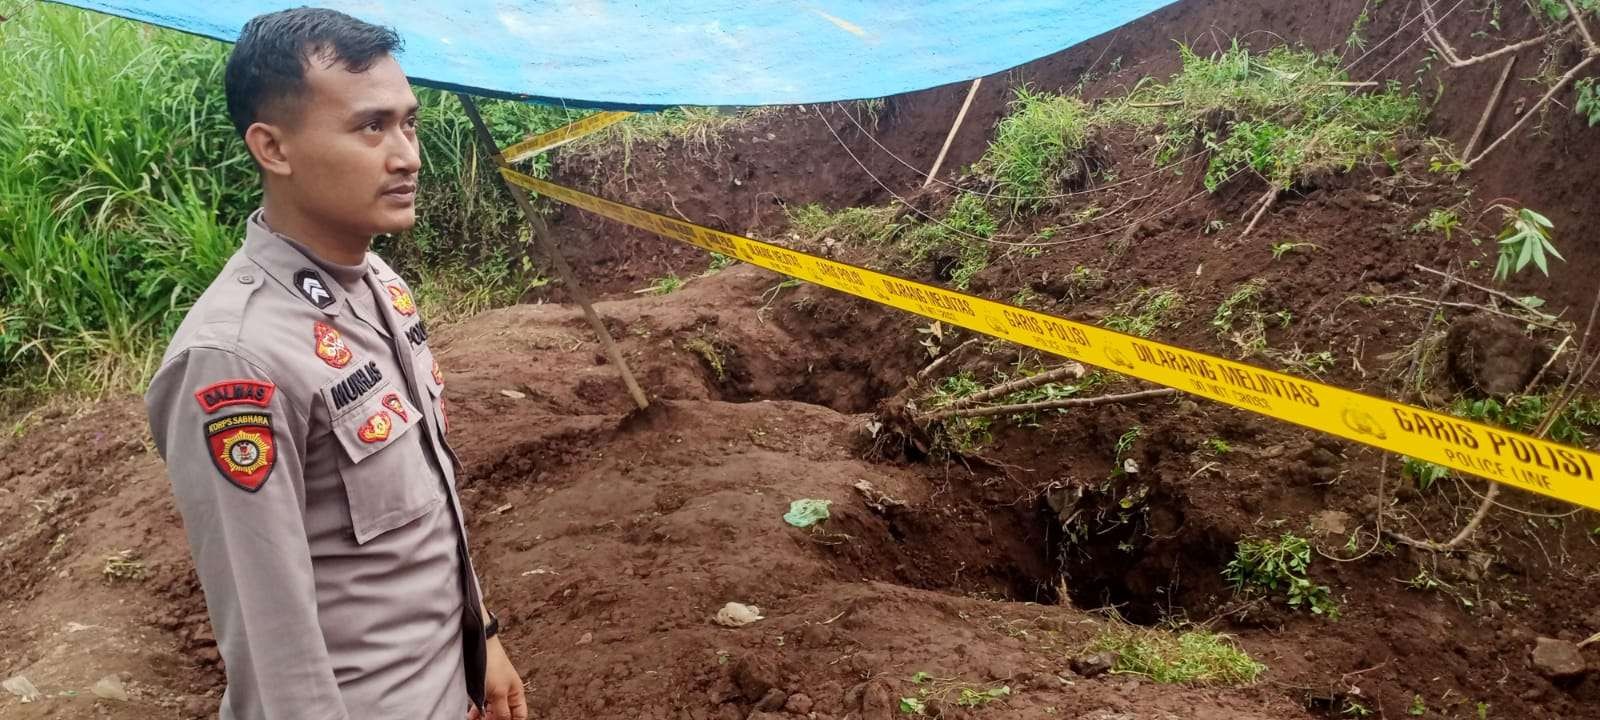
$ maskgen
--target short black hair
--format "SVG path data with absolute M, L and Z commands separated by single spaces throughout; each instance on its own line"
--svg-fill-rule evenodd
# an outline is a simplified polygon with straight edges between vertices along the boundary
M 264 110 L 297 98 L 305 92 L 305 70 L 313 59 L 327 59 L 330 64 L 340 64 L 351 72 L 365 72 L 379 58 L 399 52 L 403 42 L 394 30 L 365 22 L 340 12 L 327 9 L 301 7 L 256 16 L 245 24 L 228 59 L 225 72 L 225 91 L 229 115 L 238 133 L 243 136 L 248 127 L 259 120 Z

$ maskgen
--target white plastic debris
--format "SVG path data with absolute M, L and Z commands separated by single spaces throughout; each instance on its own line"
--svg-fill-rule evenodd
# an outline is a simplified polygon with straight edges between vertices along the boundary
M 729 602 L 716 613 L 715 620 L 719 625 L 736 628 L 745 626 L 763 619 L 759 607 L 735 602 Z

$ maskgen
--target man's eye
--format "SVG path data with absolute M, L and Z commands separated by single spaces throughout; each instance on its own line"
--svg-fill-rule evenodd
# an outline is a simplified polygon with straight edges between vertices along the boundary
M 363 126 L 363 129 L 372 132 L 381 132 L 382 128 L 381 122 L 377 121 L 373 121 Z
M 419 123 L 417 116 L 412 116 L 407 118 L 404 126 L 408 129 L 416 129 Z

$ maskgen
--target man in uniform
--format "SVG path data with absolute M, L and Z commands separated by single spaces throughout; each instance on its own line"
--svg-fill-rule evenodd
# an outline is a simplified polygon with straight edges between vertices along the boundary
M 495 635 L 498 623 L 482 604 L 455 486 L 457 460 L 448 443 L 442 379 L 411 289 L 368 248 L 373 236 L 411 228 L 418 169 L 417 102 L 395 57 L 400 42 L 393 32 L 329 10 L 302 8 L 260 16 L 246 24 L 229 59 L 225 79 L 229 113 L 262 173 L 263 207 L 249 219 L 243 245 L 184 319 L 146 396 L 153 436 L 167 464 L 229 681 L 220 708 L 224 720 L 526 719 L 522 683 Z

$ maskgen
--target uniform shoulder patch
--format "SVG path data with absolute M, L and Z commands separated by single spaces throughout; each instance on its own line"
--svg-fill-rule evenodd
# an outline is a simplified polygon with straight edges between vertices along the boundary
M 293 279 L 295 287 L 305 299 L 320 308 L 327 308 L 335 302 L 332 294 L 328 289 L 319 272 L 309 268 L 305 268 L 296 272 Z
M 247 413 L 227 416 L 205 422 L 204 432 L 213 463 L 224 478 L 237 487 L 251 493 L 257 492 L 266 482 L 276 464 L 277 458 L 276 443 L 270 415 L 265 413 Z
M 398 282 L 384 285 L 391 299 L 392 306 L 399 314 L 410 317 L 416 313 L 417 307 L 414 299 L 410 291 Z
M 247 379 L 223 380 L 208 386 L 196 392 L 195 396 L 204 412 L 210 414 L 223 408 L 235 405 L 252 405 L 264 408 L 268 406 L 275 391 L 274 383 L 264 381 Z

